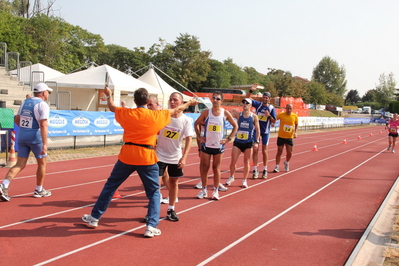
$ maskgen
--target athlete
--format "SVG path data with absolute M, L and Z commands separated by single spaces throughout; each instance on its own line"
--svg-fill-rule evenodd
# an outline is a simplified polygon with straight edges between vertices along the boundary
M 202 112 L 195 122 L 194 126 L 197 138 L 200 144 L 199 148 L 200 150 L 200 171 L 202 186 L 202 190 L 198 193 L 197 198 L 202 199 L 208 196 L 207 192 L 208 172 L 209 171 L 211 158 L 213 159 L 212 167 L 214 175 L 213 179 L 214 183 L 214 188 L 212 194 L 211 199 L 216 200 L 220 200 L 218 189 L 221 175 L 220 170 L 221 162 L 224 151 L 224 145 L 232 140 L 237 131 L 238 127 L 231 114 L 226 110 L 221 107 L 223 99 L 223 94 L 218 91 L 213 93 L 212 98 L 212 108 L 206 110 Z M 229 136 L 225 138 L 224 129 L 225 119 L 233 126 L 233 128 Z M 205 124 L 204 129 L 204 135 L 201 137 L 201 124 Z
M 177 221 L 180 219 L 175 210 L 175 203 L 177 202 L 178 190 L 178 178 L 183 176 L 183 168 L 185 167 L 187 158 L 191 147 L 193 131 L 192 120 L 187 116 L 182 113 L 177 113 L 172 115 L 170 123 L 160 131 L 156 148 L 156 152 L 159 160 L 158 162 L 159 170 L 159 176 L 163 178 L 164 183 L 168 183 L 169 193 L 169 197 L 162 201 L 169 204 L 166 218 L 172 221 Z M 183 104 L 183 97 L 179 92 L 175 92 L 170 95 L 169 103 L 171 109 L 175 109 Z M 185 140 L 184 148 L 182 153 L 182 140 Z
M 256 109 L 256 113 L 259 119 L 261 142 L 262 140 L 262 146 L 263 164 L 264 166 L 262 174 L 262 178 L 266 179 L 268 174 L 267 170 L 268 158 L 268 148 L 270 136 L 270 126 L 276 122 L 276 111 L 273 105 L 270 104 L 271 94 L 268 92 L 263 92 L 262 102 L 252 100 L 252 106 Z M 258 161 L 259 143 L 254 143 L 253 150 L 253 160 L 254 164 L 253 175 L 252 177 L 255 179 L 259 177 L 258 165 Z M 252 92 L 256 90 L 258 85 L 259 84 L 255 83 L 245 96 L 249 99 Z
M 297 137 L 298 123 L 298 115 L 292 112 L 293 108 L 292 104 L 287 104 L 284 112 L 277 115 L 277 120 L 280 120 L 280 124 L 278 134 L 277 144 L 278 148 L 276 156 L 276 165 L 273 172 L 279 172 L 279 165 L 283 151 L 284 145 L 286 148 L 286 160 L 284 161 L 285 171 L 289 171 L 289 163 L 292 156 L 294 143 L 293 139 Z
M 238 130 L 234 140 L 231 154 L 230 175 L 229 179 L 227 180 L 226 185 L 231 185 L 235 179 L 234 175 L 236 170 L 236 165 L 238 158 L 241 153 L 244 153 L 244 164 L 243 175 L 242 188 L 248 188 L 247 178 L 250 170 L 250 160 L 252 155 L 253 145 L 255 143 L 259 143 L 260 134 L 259 123 L 258 117 L 250 111 L 252 100 L 247 98 L 242 101 L 242 105 L 243 111 L 240 113 L 233 113 L 233 116 L 236 120 L 238 124 Z M 254 130 L 256 134 L 254 138 Z
M 18 141 L 18 156 L 16 164 L 8 171 L 5 178 L 0 186 L 0 199 L 3 201 L 11 201 L 8 192 L 10 182 L 16 177 L 19 172 L 25 168 L 31 151 L 34 155 L 37 161 L 36 182 L 36 187 L 33 194 L 35 198 L 52 196 L 51 192 L 43 188 L 46 170 L 46 160 L 48 145 L 48 120 L 50 112 L 49 106 L 46 102 L 52 90 L 44 83 L 39 83 L 35 85 L 33 92 L 35 97 L 26 98 L 19 109 L 14 121 L 19 127 L 17 143 Z
M 386 125 L 387 130 L 389 131 L 388 136 L 388 141 L 389 145 L 387 149 L 388 150 L 392 149 L 391 150 L 392 153 L 395 153 L 396 139 L 397 141 L 398 136 L 399 120 L 398 115 L 397 113 L 393 114 L 393 118 L 389 120 L 387 124 Z

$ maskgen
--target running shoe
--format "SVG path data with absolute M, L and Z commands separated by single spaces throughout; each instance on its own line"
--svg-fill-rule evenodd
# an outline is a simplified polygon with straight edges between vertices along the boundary
M 390 150 L 391 146 L 390 144 L 387 148 L 387 150 Z
M 179 217 L 174 210 L 170 209 L 168 211 L 167 209 L 167 214 L 166 218 L 172 221 L 179 221 Z
M 391 152 L 394 153 L 395 153 L 395 150 L 393 148 Z
M 196 185 L 195 184 L 194 188 L 199 189 L 203 188 L 202 187 L 202 182 L 201 181 Z
M 211 199 L 214 200 L 219 200 L 220 199 L 219 195 L 218 190 L 214 190 L 212 193 Z
M 268 177 L 268 173 L 267 170 L 263 170 L 262 177 L 264 179 L 266 179 Z
M 34 191 L 33 196 L 33 197 L 37 198 L 42 197 L 48 197 L 52 195 L 51 191 L 45 190 L 43 187 L 42 190 L 40 192 L 36 190 Z
M 233 176 L 229 177 L 229 178 L 226 182 L 225 184 L 228 186 L 229 186 L 233 183 L 235 179 L 234 180 L 234 176 Z
M 289 162 L 285 161 L 284 160 L 284 165 L 285 171 L 289 171 Z
M 8 195 L 8 188 L 4 188 L 6 187 L 2 184 L 0 184 L 0 199 L 3 201 L 10 201 L 10 197 Z
M 242 187 L 244 188 L 248 188 L 247 180 L 243 180 L 242 183 Z
M 161 235 L 161 230 L 158 229 L 151 226 L 147 226 L 144 235 L 146 237 L 154 238 L 152 237 L 157 236 Z
M 277 164 L 273 171 L 275 173 L 279 172 L 279 167 Z
M 219 185 L 218 190 L 222 192 L 224 192 L 228 190 L 229 189 L 222 184 L 220 182 Z
M 97 219 L 91 216 L 92 215 L 85 214 L 82 216 L 82 220 L 86 223 L 89 228 L 94 228 L 94 229 L 98 227 L 98 223 L 99 219 Z
M 259 175 L 259 171 L 257 170 L 253 170 L 253 174 L 252 178 L 255 179 L 257 179 Z
M 161 203 L 164 204 L 169 204 L 169 197 L 167 197 L 163 199 Z M 175 203 L 177 203 L 178 202 L 178 198 L 177 197 Z
M 201 190 L 196 197 L 196 198 L 201 199 L 208 197 L 207 196 L 207 190 L 201 189 Z

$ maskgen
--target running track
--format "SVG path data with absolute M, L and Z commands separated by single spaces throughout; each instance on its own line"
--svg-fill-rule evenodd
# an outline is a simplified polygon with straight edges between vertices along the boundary
M 202 200 L 194 198 L 199 191 L 193 188 L 199 180 L 199 161 L 196 149 L 192 149 L 185 172 L 186 177 L 180 179 L 180 192 L 177 210 L 181 220 L 174 222 L 162 219 L 159 225 L 163 235 L 150 239 L 143 237 L 145 225 L 141 222 L 146 213 L 147 201 L 138 177 L 135 173 L 118 189 L 123 199 L 115 199 L 101 220 L 97 229 L 88 229 L 81 220 L 82 215 L 89 212 L 116 160 L 114 156 L 49 163 L 45 187 L 53 192 L 52 197 L 35 199 L 32 195 L 35 182 L 35 165 L 29 165 L 10 185 L 11 202 L 0 202 L 0 261 L 2 265 L 302 265 L 343 265 L 349 256 L 396 179 L 399 171 L 398 155 L 386 151 L 387 137 L 381 126 L 299 135 L 295 142 L 294 155 L 292 159 L 289 172 L 271 173 L 275 165 L 276 139 L 272 138 L 269 146 L 269 179 L 248 180 L 250 187 L 246 189 L 241 188 L 242 158 L 239 162 L 236 180 L 227 192 L 221 192 L 221 201 Z M 224 184 L 229 176 L 231 143 L 224 154 L 222 180 Z M 161 215 L 166 215 L 167 205 L 161 205 Z M 0 178 L 4 177 L 7 169 L 0 169 Z M 319 151 L 311 151 L 315 142 Z M 162 188 L 163 196 L 167 195 L 166 190 Z M 348 144 L 342 143 L 345 137 Z

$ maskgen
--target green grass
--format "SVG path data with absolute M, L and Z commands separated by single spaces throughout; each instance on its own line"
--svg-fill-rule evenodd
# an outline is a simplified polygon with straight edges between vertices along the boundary
M 318 110 L 310 109 L 310 116 L 323 117 L 336 117 L 338 116 L 333 113 L 329 111 L 323 110 Z

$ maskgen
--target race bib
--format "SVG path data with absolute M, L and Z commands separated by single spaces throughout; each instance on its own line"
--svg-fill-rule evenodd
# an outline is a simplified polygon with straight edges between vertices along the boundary
M 27 128 L 31 129 L 32 127 L 33 117 L 21 116 L 20 117 L 20 124 L 19 126 L 23 128 Z
M 178 140 L 180 136 L 180 132 L 178 132 L 170 130 L 164 130 L 163 133 L 163 137 L 170 139 L 177 140 Z
M 267 120 L 267 115 L 266 117 L 264 113 L 259 113 L 258 116 L 259 121 L 263 121 L 266 122 Z
M 221 126 L 218 124 L 213 123 L 209 123 L 208 126 L 207 130 L 213 132 L 221 132 Z
M 249 136 L 247 131 L 238 131 L 237 134 L 236 138 L 242 140 L 248 140 L 248 136 Z
M 286 132 L 291 133 L 293 131 L 293 127 L 290 125 L 284 125 L 283 127 L 283 131 Z

